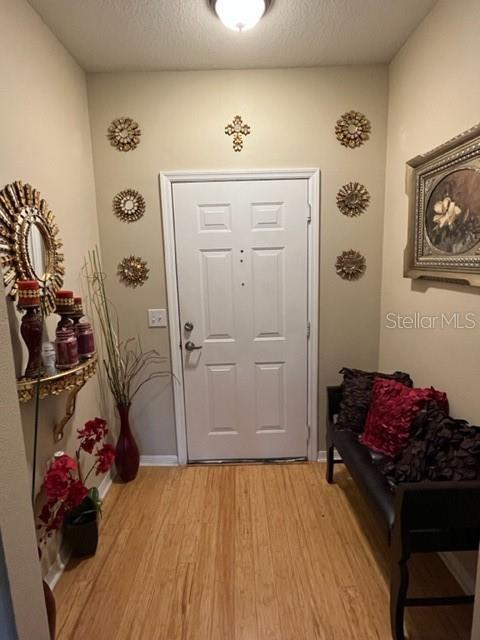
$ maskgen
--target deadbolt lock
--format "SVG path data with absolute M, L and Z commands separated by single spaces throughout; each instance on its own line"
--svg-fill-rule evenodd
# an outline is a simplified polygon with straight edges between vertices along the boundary
M 192 322 L 186 322 L 184 326 L 185 331 L 187 332 L 191 332 L 194 328 L 194 326 Z

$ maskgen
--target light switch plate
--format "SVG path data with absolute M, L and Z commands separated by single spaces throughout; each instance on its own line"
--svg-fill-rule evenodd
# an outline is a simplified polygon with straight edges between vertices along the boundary
M 167 313 L 166 309 L 148 309 L 148 326 L 151 328 L 163 327 L 167 327 Z

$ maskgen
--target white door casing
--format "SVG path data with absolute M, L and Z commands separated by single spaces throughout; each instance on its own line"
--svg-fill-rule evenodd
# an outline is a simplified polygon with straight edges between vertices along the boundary
M 317 377 L 318 217 L 314 211 L 318 201 L 318 170 L 237 173 L 161 173 L 161 184 L 170 332 L 172 351 L 179 463 L 187 462 L 187 430 L 188 432 L 188 460 L 296 457 L 307 455 L 307 424 L 313 425 L 308 453 L 310 458 L 316 458 Z M 203 349 L 190 352 L 178 347 L 190 340 Z M 183 326 L 188 321 L 194 324 L 194 330 L 185 332 Z M 312 326 L 311 338 L 307 344 L 307 324 Z M 310 210 L 313 214 L 311 224 L 307 223 Z

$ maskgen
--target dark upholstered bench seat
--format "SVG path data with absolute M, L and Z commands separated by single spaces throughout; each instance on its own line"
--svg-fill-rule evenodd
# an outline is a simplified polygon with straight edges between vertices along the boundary
M 385 523 L 389 531 L 393 525 L 395 512 L 394 503 L 394 494 L 390 485 L 387 480 L 379 470 L 369 449 L 360 443 L 358 439 L 358 434 L 348 430 L 337 430 L 335 434 L 335 447 L 363 495 Z

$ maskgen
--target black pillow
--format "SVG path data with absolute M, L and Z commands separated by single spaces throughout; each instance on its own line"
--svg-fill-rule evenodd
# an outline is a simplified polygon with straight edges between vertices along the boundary
M 390 482 L 416 482 L 424 480 L 451 480 L 455 481 L 480 479 L 480 427 L 469 425 L 466 421 L 452 418 L 433 401 L 429 401 L 413 420 L 411 428 L 409 443 L 395 459 L 386 460 L 379 466 Z
M 375 372 L 368 372 L 356 369 L 344 368 L 338 373 L 343 374 L 342 395 L 342 399 L 340 403 L 340 410 L 337 423 L 337 428 L 348 429 L 362 434 L 370 404 L 371 397 L 374 379 L 378 377 L 389 379 L 393 379 L 410 387 L 413 387 L 413 381 L 407 373 L 398 371 L 392 374 L 388 374 Z

